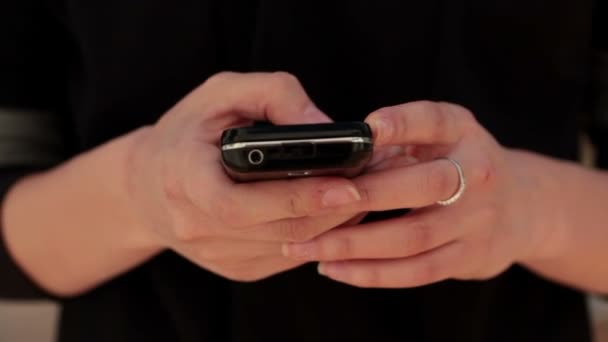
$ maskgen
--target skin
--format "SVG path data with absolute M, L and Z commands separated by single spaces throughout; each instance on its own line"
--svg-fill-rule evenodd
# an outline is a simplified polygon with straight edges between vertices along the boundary
M 250 124 L 254 120 L 267 120 L 278 124 L 328 122 L 329 118 L 315 107 L 294 77 L 285 73 L 263 74 L 222 73 L 212 77 L 163 116 L 154 126 L 142 128 L 77 157 L 53 170 L 25 178 L 11 189 L 3 206 L 3 232 L 9 251 L 15 260 L 41 287 L 58 296 L 74 296 L 97 286 L 107 280 L 133 268 L 164 250 L 171 249 L 201 267 L 227 278 L 239 281 L 254 281 L 299 266 L 304 262 L 282 257 L 281 246 L 284 242 L 306 241 L 351 219 L 359 213 L 349 211 L 334 213 L 331 209 L 360 198 L 352 181 L 339 178 L 314 178 L 238 184 L 228 179 L 221 166 L 217 142 L 224 128 Z
M 279 124 L 330 121 L 312 103 L 294 77 L 285 73 L 263 74 L 222 73 L 214 76 L 180 102 L 155 124 L 120 137 L 51 171 L 25 178 L 14 186 L 3 205 L 4 236 L 13 258 L 40 286 L 60 296 L 75 296 L 139 265 L 163 250 L 171 249 L 204 268 L 236 281 L 255 281 L 312 261 L 320 261 L 320 272 L 331 279 L 362 287 L 415 287 L 447 279 L 489 279 L 516 262 L 544 276 L 589 291 L 608 292 L 608 266 L 596 261 L 607 259 L 608 231 L 601 222 L 608 222 L 608 215 L 602 206 L 608 193 L 607 175 L 564 162 L 500 146 L 466 109 L 447 103 L 418 102 L 380 109 L 366 118 L 374 133 L 377 152 L 369 172 L 352 180 L 337 178 L 313 178 L 237 184 L 226 177 L 220 165 L 217 141 L 223 129 L 264 119 Z M 450 207 L 439 207 L 433 203 L 450 197 L 458 187 L 458 176 L 452 163 L 436 158 L 448 156 L 461 162 L 468 182 L 464 196 Z M 366 212 L 408 207 L 417 209 L 409 215 L 380 222 L 358 224 Z
M 608 219 L 604 204 L 608 193 L 608 178 L 605 173 L 586 169 L 575 164 L 551 159 L 527 152 L 512 150 L 499 145 L 493 137 L 475 121 L 474 116 L 464 108 L 448 103 L 416 102 L 380 109 L 366 118 L 374 133 L 376 146 L 385 154 L 389 146 L 397 152 L 372 168 L 371 172 L 354 180 L 364 199 L 350 207 L 363 211 L 403 208 L 416 208 L 413 212 L 400 218 L 345 227 L 327 232 L 309 242 L 283 245 L 283 254 L 297 260 L 320 261 L 318 272 L 334 280 L 362 287 L 398 288 L 422 286 L 448 279 L 481 280 L 492 278 L 514 264 L 520 264 L 543 276 L 583 290 L 608 293 L 608 267 L 604 261 L 608 256 L 608 230 L 606 226 Z M 442 207 L 434 203 L 448 198 L 456 192 L 459 182 L 456 168 L 448 161 L 436 158 L 447 156 L 460 162 L 464 170 L 467 186 L 464 196 L 452 206 Z

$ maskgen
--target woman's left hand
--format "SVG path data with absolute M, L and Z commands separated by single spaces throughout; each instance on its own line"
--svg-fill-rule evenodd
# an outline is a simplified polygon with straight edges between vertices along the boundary
M 459 106 L 446 103 L 416 102 L 382 109 L 370 114 L 366 121 L 373 129 L 377 153 L 388 158 L 373 166 L 370 171 L 354 180 L 364 198 L 356 206 L 362 212 L 409 208 L 416 209 L 402 217 L 334 229 L 306 243 L 284 245 L 283 252 L 287 257 L 307 261 L 320 261 L 319 268 L 320 273 L 335 280 L 362 287 L 398 288 L 420 286 L 448 279 L 479 280 L 491 278 L 506 270 L 512 264 L 551 253 L 544 244 L 555 233 L 553 225 L 545 222 L 547 215 L 538 205 L 542 196 L 536 189 L 536 180 L 528 176 L 523 168 L 525 154 L 511 151 L 503 147 L 478 123 L 470 112 Z M 450 158 L 461 165 L 466 181 L 465 191 L 455 203 L 442 207 L 436 202 L 448 199 L 458 191 L 460 182 L 456 165 L 446 158 Z

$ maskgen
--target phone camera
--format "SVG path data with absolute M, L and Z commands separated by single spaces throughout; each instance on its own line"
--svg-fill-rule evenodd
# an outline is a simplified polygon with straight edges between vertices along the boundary
M 261 150 L 257 149 L 254 149 L 248 152 L 248 160 L 250 164 L 255 165 L 261 165 L 264 160 L 264 154 Z

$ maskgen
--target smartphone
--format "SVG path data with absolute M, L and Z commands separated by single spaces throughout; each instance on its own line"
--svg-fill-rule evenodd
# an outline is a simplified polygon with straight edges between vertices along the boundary
M 253 126 L 229 129 L 223 132 L 221 140 L 222 163 L 228 175 L 238 181 L 252 181 L 298 177 L 325 176 L 333 175 L 347 177 L 353 177 L 361 173 L 373 155 L 373 145 L 371 131 L 368 125 L 362 122 L 342 122 L 338 123 L 272 126 L 268 125 Z

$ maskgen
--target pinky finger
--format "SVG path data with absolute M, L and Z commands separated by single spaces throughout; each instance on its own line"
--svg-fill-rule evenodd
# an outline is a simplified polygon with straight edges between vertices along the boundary
M 331 279 L 358 287 L 371 288 L 409 288 L 427 285 L 445 280 L 454 277 L 464 269 L 466 261 L 464 243 L 456 241 L 422 254 L 403 259 L 324 262 L 319 264 L 319 273 Z

